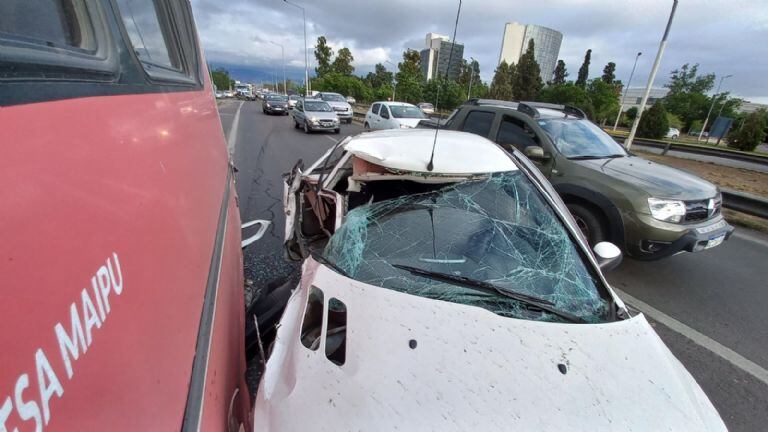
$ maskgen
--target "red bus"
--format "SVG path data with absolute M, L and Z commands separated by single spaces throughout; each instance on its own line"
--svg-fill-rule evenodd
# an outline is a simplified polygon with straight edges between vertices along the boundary
M 250 430 L 250 399 L 245 382 L 243 287 L 240 221 L 230 159 L 188 0 L 4 0 L 0 1 L 0 231 L 0 431 L 61 430 Z

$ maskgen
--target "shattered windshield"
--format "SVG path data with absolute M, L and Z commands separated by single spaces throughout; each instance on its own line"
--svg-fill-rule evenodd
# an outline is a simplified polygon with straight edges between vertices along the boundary
M 331 238 L 324 252 L 325 257 L 353 278 L 366 283 L 418 296 L 481 307 L 502 316 L 545 321 L 562 321 L 559 317 L 504 296 L 419 276 L 392 265 L 416 267 L 434 272 L 447 273 L 490 283 L 500 288 L 537 297 L 552 302 L 556 308 L 569 312 L 589 322 L 604 321 L 609 302 L 600 295 L 597 284 L 562 224 L 534 187 L 520 171 L 495 174 L 483 179 L 449 185 L 435 191 L 401 197 L 360 206 L 348 212 L 345 222 Z

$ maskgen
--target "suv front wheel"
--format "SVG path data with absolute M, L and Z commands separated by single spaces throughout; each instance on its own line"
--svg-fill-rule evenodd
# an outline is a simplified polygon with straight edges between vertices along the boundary
M 607 234 L 607 229 L 604 222 L 601 217 L 592 210 L 585 206 L 578 204 L 567 204 L 567 207 L 576 221 L 578 227 L 587 240 L 591 247 L 598 243 L 606 240 Z

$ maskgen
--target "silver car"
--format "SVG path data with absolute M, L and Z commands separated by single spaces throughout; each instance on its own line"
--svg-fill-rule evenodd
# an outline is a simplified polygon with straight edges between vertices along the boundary
M 337 134 L 340 132 L 340 125 L 338 116 L 332 107 L 327 102 L 320 100 L 308 99 L 298 100 L 291 111 L 291 115 L 293 119 L 295 128 L 303 128 L 305 133 L 310 133 L 311 131 L 330 130 Z
M 316 96 L 329 104 L 336 113 L 339 119 L 347 123 L 351 123 L 353 118 L 353 108 L 347 101 L 345 97 L 338 93 L 326 92 L 321 92 Z

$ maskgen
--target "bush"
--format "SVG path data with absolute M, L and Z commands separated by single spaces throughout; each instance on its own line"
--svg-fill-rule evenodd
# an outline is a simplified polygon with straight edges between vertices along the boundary
M 758 145 L 762 143 L 766 136 L 765 128 L 766 124 L 764 112 L 757 111 L 749 114 L 741 127 L 729 134 L 728 142 L 728 146 L 743 151 L 753 151 Z
M 661 139 L 666 135 L 669 129 L 669 122 L 667 117 L 667 113 L 662 102 L 658 101 L 642 115 L 638 128 L 638 136 L 653 139 Z

